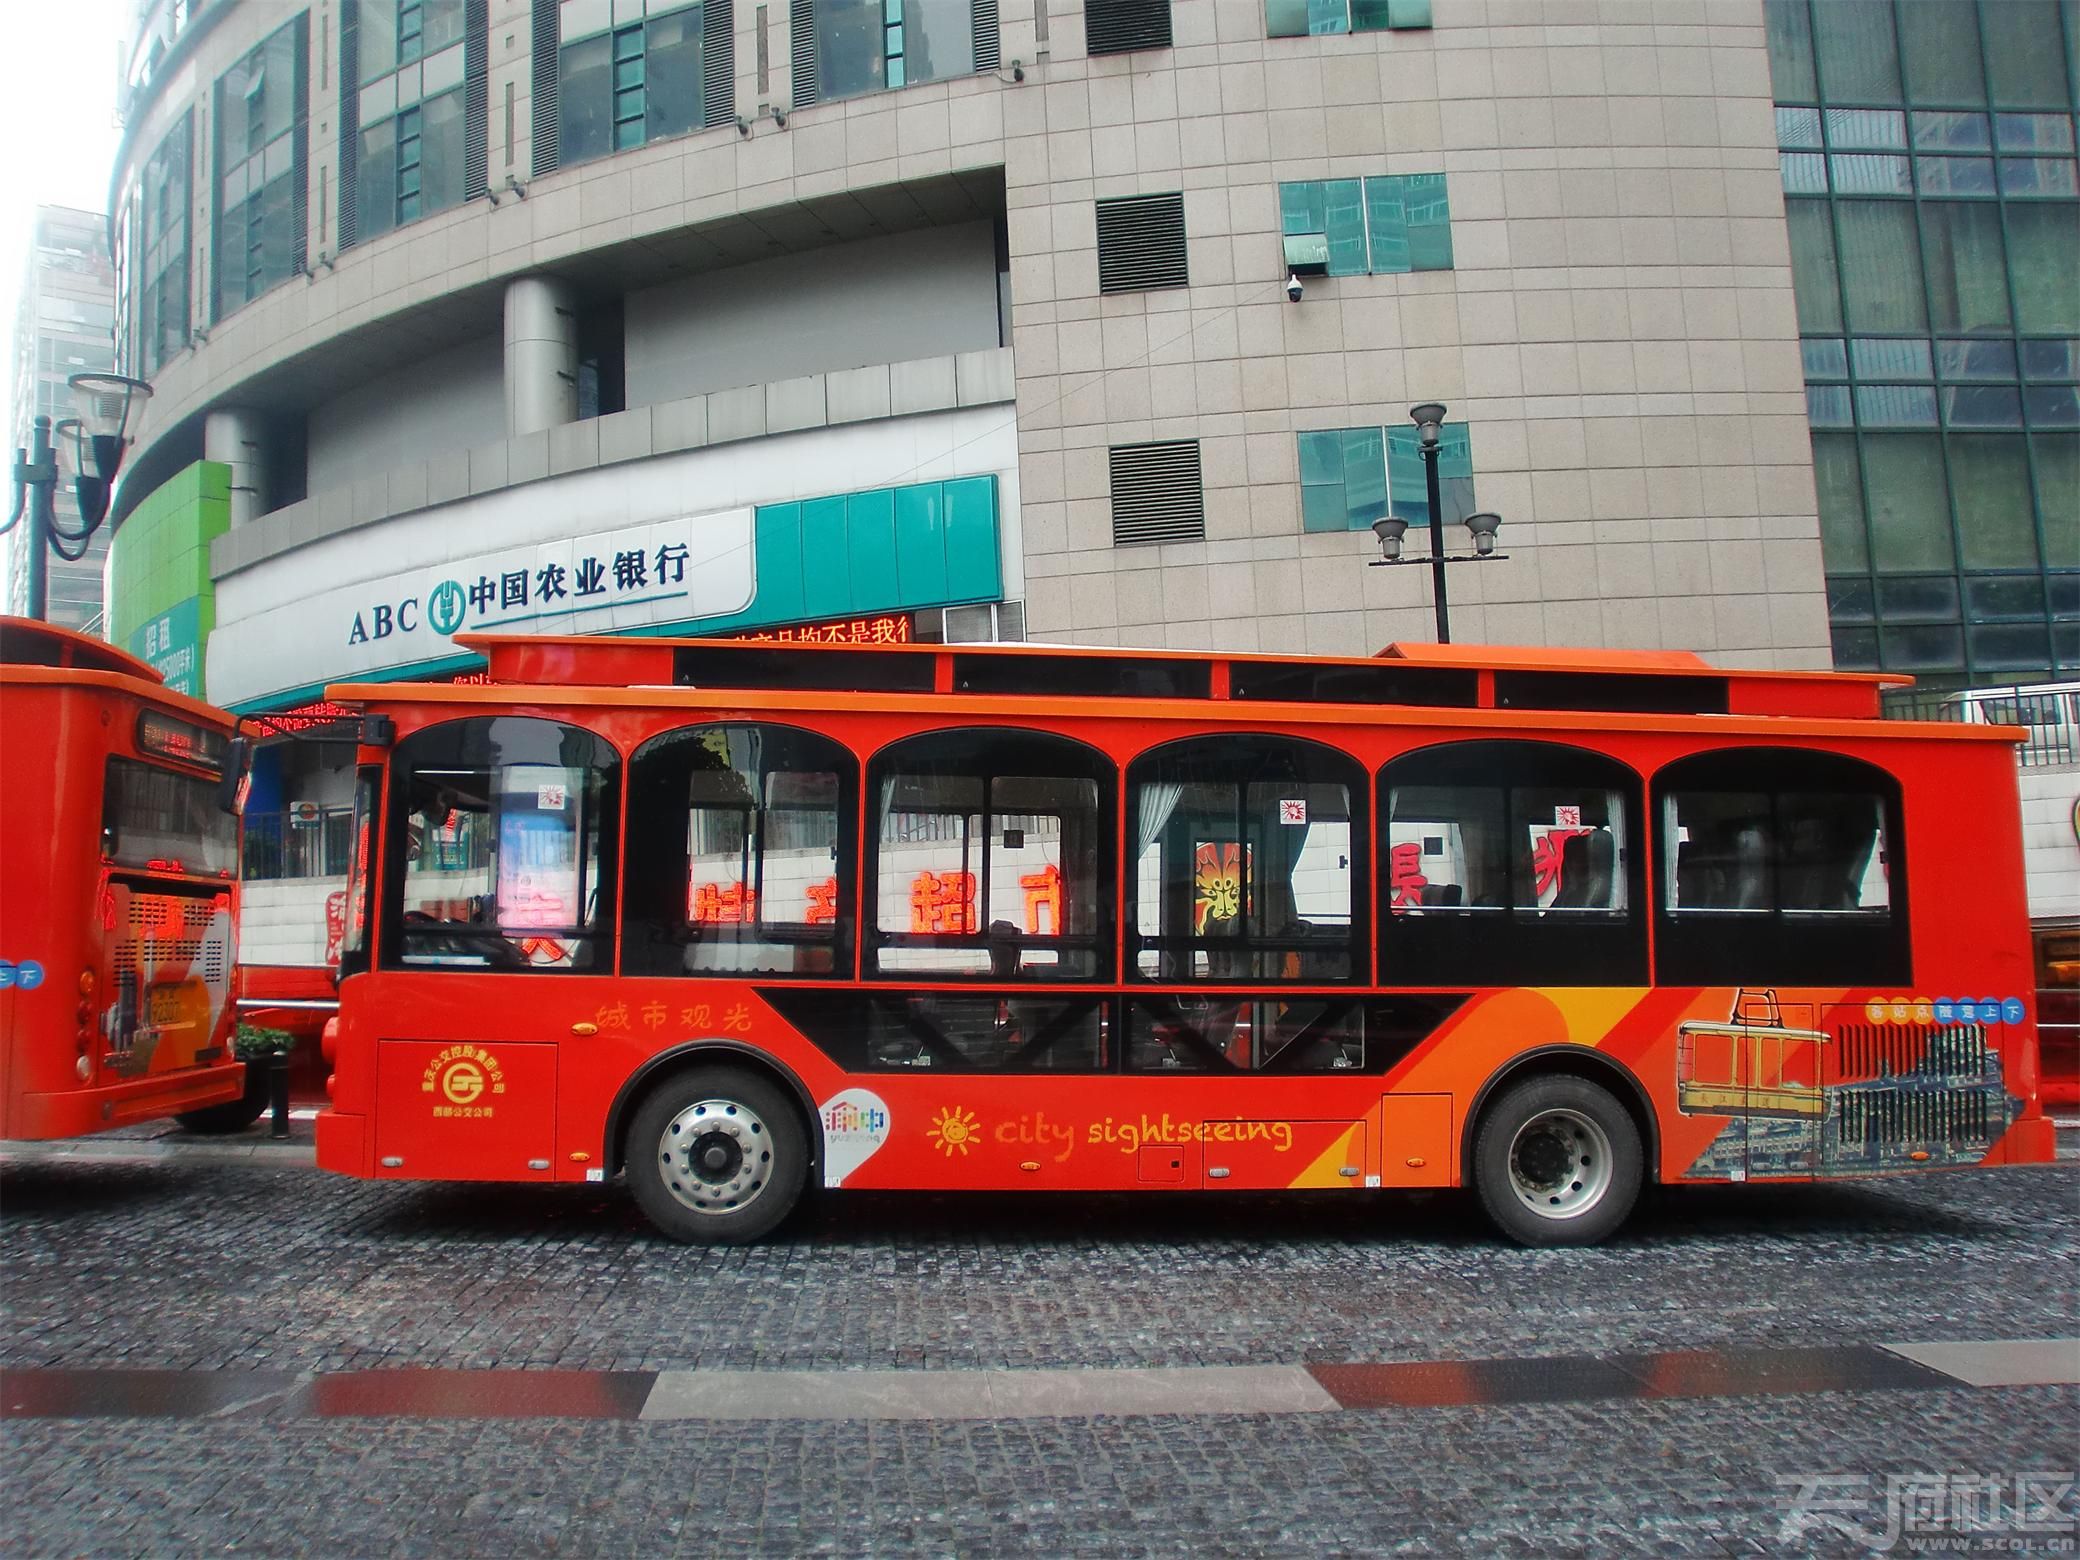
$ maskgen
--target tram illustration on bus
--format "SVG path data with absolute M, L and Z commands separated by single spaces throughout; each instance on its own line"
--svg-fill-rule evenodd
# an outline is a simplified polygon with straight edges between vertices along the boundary
M 2011 731 L 1879 719 L 1880 675 L 1717 670 L 1694 656 L 1397 645 L 1368 660 L 992 646 L 844 646 L 466 635 L 490 669 L 483 685 L 336 685 L 327 696 L 360 712 L 356 838 L 319 1165 L 371 1178 L 602 1182 L 620 1176 L 660 1230 L 688 1241 L 752 1240 L 771 1230 L 808 1189 L 1142 1190 L 1471 1188 L 1506 1235 L 1537 1244 L 1607 1237 L 1648 1182 L 1821 1177 L 2046 1159 L 2052 1146 L 2037 1087 Z M 1993 991 L 1963 1019 L 1929 991 Z
M 234 721 L 219 710 L 168 689 L 153 667 L 98 640 L 38 621 L 0 617 L 0 693 L 13 765 L 36 764 L 40 778 L 11 784 L 0 820 L 0 1138 L 57 1139 L 174 1115 L 199 1130 L 225 1131 L 252 1121 L 259 1107 L 245 1105 L 244 1066 L 233 1058 L 238 820 L 219 795 Z

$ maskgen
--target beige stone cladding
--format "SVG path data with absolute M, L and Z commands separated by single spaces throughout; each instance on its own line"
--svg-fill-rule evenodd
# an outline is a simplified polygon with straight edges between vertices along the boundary
M 788 6 L 738 0 L 736 98 L 746 128 L 723 126 L 531 178 L 527 0 L 490 0 L 487 173 L 494 192 L 342 252 L 320 236 L 339 96 L 319 62 L 312 75 L 312 272 L 224 318 L 160 369 L 137 460 L 207 409 L 320 364 L 336 380 L 361 356 L 394 364 L 400 338 L 438 343 L 443 319 L 495 321 L 498 289 L 527 272 L 581 270 L 601 252 L 679 254 L 689 235 L 745 216 L 782 232 L 828 197 L 865 209 L 950 179 L 1005 193 L 1027 623 L 1032 637 L 1104 643 L 1355 653 L 1431 633 L 1426 570 L 1369 568 L 1370 534 L 1302 532 L 1297 433 L 1404 423 L 1411 401 L 1438 398 L 1469 426 L 1478 503 L 1503 515 L 1502 561 L 1452 570 L 1455 639 L 1698 649 L 1729 665 L 1824 666 L 1829 657 L 1817 523 L 1760 0 L 1435 0 L 1431 29 L 1268 39 L 1262 0 L 1175 0 L 1171 48 L 1087 58 L 1081 7 L 1052 0 L 1043 35 L 1030 0 L 1001 5 L 1001 71 L 788 111 Z M 1440 171 L 1448 179 L 1453 270 L 1309 280 L 1301 303 L 1287 302 L 1278 210 L 1281 181 Z M 1205 488 L 1205 541 L 1116 548 L 1111 539 L 1107 448 L 1171 437 L 1199 440 Z M 1094 201 L 1170 190 L 1184 193 L 1190 286 L 1099 295 Z M 126 143 L 133 169 L 183 106 L 205 107 L 208 83 L 291 7 L 249 2 L 208 36 Z M 206 322 L 209 169 L 198 151 L 192 224 L 197 322 Z M 761 10 L 771 66 L 761 92 L 754 58 Z
M 1478 503 L 1503 515 L 1503 561 L 1451 570 L 1452 629 L 1459 640 L 1696 649 L 1726 664 L 1826 666 L 1828 649 L 1814 496 L 1760 4 L 1437 1 L 1434 30 L 1267 40 L 1261 0 L 1180 0 L 1174 50 L 1090 61 L 1077 76 L 1004 101 L 1030 624 L 1035 636 L 1131 644 L 1346 653 L 1433 634 L 1425 569 L 1368 568 L 1370 533 L 1302 533 L 1296 432 L 1403 422 L 1412 401 L 1438 398 L 1470 426 Z M 1448 177 L 1454 270 L 1309 280 L 1300 304 L 1285 300 L 1277 192 L 1281 181 L 1439 171 Z M 1199 439 L 1206 490 L 1206 541 L 1115 549 L 1109 523 L 1107 446 L 1166 437 Z M 1191 287 L 1098 296 L 1092 201 L 1168 189 L 1185 191 Z

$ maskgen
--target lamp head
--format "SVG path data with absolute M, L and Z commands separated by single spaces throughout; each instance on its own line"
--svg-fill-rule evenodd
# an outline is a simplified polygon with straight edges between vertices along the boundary
M 83 447 L 91 452 L 95 472 L 104 483 L 112 483 L 120 467 L 132 419 L 153 393 L 148 382 L 120 374 L 91 372 L 71 375 L 68 381 L 76 396 Z
M 1403 540 L 1408 528 L 1407 520 L 1398 516 L 1389 514 L 1373 522 L 1371 527 L 1379 541 L 1383 560 L 1391 561 L 1396 560 L 1402 556 Z
M 1491 512 L 1480 512 L 1468 516 L 1464 523 L 1472 535 L 1477 556 L 1486 557 L 1494 553 L 1497 543 L 1497 533 L 1501 520 L 1500 516 Z
M 1440 403 L 1423 403 L 1411 408 L 1410 417 L 1418 428 L 1422 444 L 1427 447 L 1437 445 L 1441 425 L 1448 409 Z

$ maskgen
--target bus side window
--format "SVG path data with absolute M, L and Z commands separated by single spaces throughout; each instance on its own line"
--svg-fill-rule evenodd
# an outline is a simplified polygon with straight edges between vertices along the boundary
M 386 967 L 601 973 L 611 970 L 615 846 L 621 765 L 613 747 L 588 731 L 537 718 L 502 716 L 451 721 L 416 732 L 398 743 L 386 864 Z
M 1312 742 L 1270 736 L 1231 734 L 1172 742 L 1135 758 L 1128 772 L 1127 825 L 1134 864 L 1128 885 L 1129 947 L 1134 976 L 1152 982 L 1347 982 L 1369 978 L 1363 769 L 1344 753 Z M 1239 1012 L 1217 1008 L 1207 1023 L 1211 1045 L 1228 1048 L 1226 1029 L 1241 1021 Z
M 1908 953 L 1900 862 L 1895 856 L 1901 795 L 1895 781 L 1874 766 L 1836 754 L 1806 750 L 1728 749 L 1694 755 L 1666 766 L 1655 779 L 1660 929 L 1657 935 L 1657 978 L 1665 982 L 1722 984 L 1899 982 L 1907 979 Z
M 948 729 L 905 739 L 877 753 L 868 768 L 873 856 L 869 869 L 868 975 L 988 981 L 1104 980 L 1110 978 L 1116 769 L 1098 749 L 1051 734 L 1024 730 Z
M 1642 866 L 1635 833 L 1640 791 L 1638 775 L 1608 755 L 1537 741 L 1468 741 L 1418 749 L 1391 761 L 1381 773 L 1382 895 L 1382 980 L 1487 986 L 1637 984 L 1646 977 Z
M 822 735 L 777 725 L 733 724 L 688 727 L 658 735 L 639 747 L 630 762 L 629 836 L 623 964 L 626 974 L 731 976 L 752 973 L 850 979 L 852 968 L 857 763 L 849 751 Z

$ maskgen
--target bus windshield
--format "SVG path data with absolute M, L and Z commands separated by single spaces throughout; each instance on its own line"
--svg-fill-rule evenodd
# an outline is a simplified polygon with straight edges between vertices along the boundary
M 108 859 L 122 866 L 145 867 L 176 863 L 179 870 L 209 875 L 235 873 L 237 865 L 237 826 L 235 817 L 217 808 L 215 781 L 124 758 L 111 756 L 106 765 L 101 849 Z

